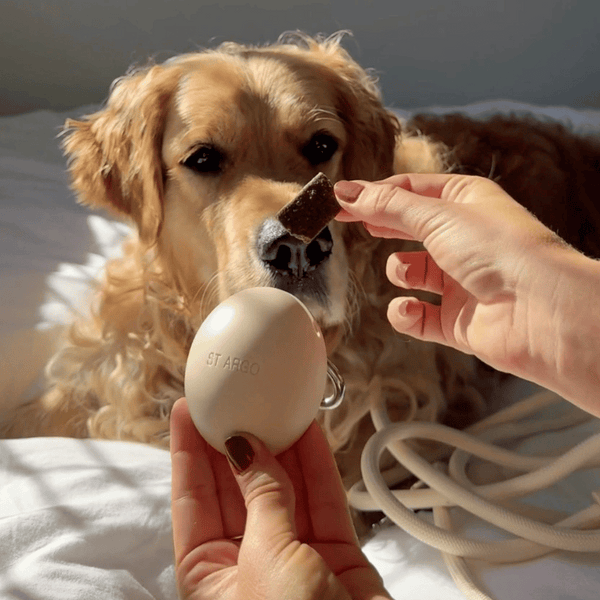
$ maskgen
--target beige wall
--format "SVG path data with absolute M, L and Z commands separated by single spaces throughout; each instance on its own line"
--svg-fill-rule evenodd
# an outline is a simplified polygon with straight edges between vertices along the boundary
M 387 104 L 402 108 L 432 105 L 453 105 L 488 99 L 504 98 L 541 104 L 564 104 L 572 106 L 600 106 L 600 1 L 586 0 L 221 0 L 0 0 L 0 115 L 42 108 L 63 109 L 103 100 L 111 82 L 132 63 L 142 61 L 151 54 L 163 59 L 175 53 L 227 40 L 260 43 L 275 40 L 282 31 L 299 29 L 312 33 L 351 29 L 355 35 L 344 43 L 363 66 L 372 67 L 379 73 Z

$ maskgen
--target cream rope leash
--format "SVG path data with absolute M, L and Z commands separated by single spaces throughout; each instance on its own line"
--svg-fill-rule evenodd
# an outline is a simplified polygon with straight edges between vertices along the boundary
M 499 505 L 499 501 L 521 497 L 550 486 L 578 470 L 600 466 L 600 434 L 594 435 L 558 457 L 527 456 L 506 450 L 491 443 L 512 438 L 518 438 L 569 427 L 589 421 L 593 417 L 575 409 L 562 417 L 540 418 L 537 413 L 552 404 L 565 401 L 553 393 L 541 392 L 490 417 L 463 432 L 436 423 L 391 423 L 383 403 L 372 400 L 371 415 L 377 431 L 366 444 L 361 461 L 363 479 L 349 491 L 350 505 L 359 510 L 381 510 L 397 525 L 421 541 L 442 551 L 452 577 L 467 598 L 486 600 L 491 598 L 475 586 L 464 558 L 475 558 L 497 563 L 519 562 L 541 556 L 557 549 L 578 552 L 600 552 L 600 529 L 591 529 L 600 527 L 600 494 L 592 493 L 594 502 L 588 507 L 553 525 L 547 524 L 519 514 Z M 496 542 L 476 541 L 453 532 L 448 507 L 457 506 L 515 535 L 512 539 Z M 399 463 L 427 485 L 428 489 L 390 490 L 379 468 L 380 458 L 386 448 Z M 476 485 L 469 480 L 466 470 L 471 455 L 522 473 L 499 483 Z M 405 442 L 411 439 L 434 440 L 455 448 L 444 472 L 421 457 Z M 420 518 L 413 510 L 433 508 L 435 525 Z M 528 422 L 522 420 L 534 414 L 536 418 Z

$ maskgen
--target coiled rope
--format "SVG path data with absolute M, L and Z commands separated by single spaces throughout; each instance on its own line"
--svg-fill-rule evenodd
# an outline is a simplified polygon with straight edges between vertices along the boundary
M 600 434 L 593 435 L 560 456 L 546 457 L 523 455 L 498 447 L 495 443 L 579 425 L 594 418 L 576 408 L 561 417 L 540 418 L 540 411 L 564 400 L 552 392 L 542 391 L 483 420 L 463 432 L 439 424 L 414 422 L 391 423 L 381 394 L 371 394 L 371 416 L 377 431 L 366 444 L 361 459 L 362 481 L 354 485 L 349 492 L 349 502 L 355 509 L 365 511 L 382 510 L 391 521 L 419 540 L 442 551 L 447 566 L 457 586 L 469 600 L 493 600 L 490 596 L 476 585 L 465 559 L 480 559 L 495 563 L 519 562 L 539 557 L 558 549 L 575 552 L 600 552 L 600 491 L 593 492 L 590 506 L 552 525 L 524 516 L 499 504 L 551 486 L 576 471 L 600 466 Z M 511 539 L 493 542 L 475 540 L 453 532 L 449 507 L 461 507 L 472 514 L 514 535 Z M 399 463 L 428 487 L 424 489 L 390 490 L 379 467 L 381 454 L 387 449 Z M 472 456 L 521 472 L 517 476 L 493 484 L 475 485 L 467 475 L 467 466 Z M 411 439 L 432 440 L 455 448 L 442 471 L 439 463 L 430 464 L 406 443 Z M 434 524 L 422 519 L 413 511 L 433 508 Z M 533 414 L 535 418 L 524 422 Z

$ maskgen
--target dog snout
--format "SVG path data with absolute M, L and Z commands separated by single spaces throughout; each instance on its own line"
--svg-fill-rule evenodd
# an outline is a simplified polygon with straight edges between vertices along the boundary
M 274 218 L 269 218 L 262 223 L 257 236 L 257 247 L 258 255 L 263 264 L 276 275 L 301 279 L 308 276 L 326 262 L 332 254 L 333 241 L 330 229 L 326 227 L 308 244 L 293 236 Z

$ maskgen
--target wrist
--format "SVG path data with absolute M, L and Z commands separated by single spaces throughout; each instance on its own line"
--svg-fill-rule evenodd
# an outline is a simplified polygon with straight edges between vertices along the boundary
M 589 258 L 568 247 L 554 246 L 543 249 L 538 263 L 539 273 L 536 278 L 538 285 L 531 293 L 533 327 L 531 338 L 535 340 L 531 373 L 533 381 L 553 391 L 587 411 L 600 417 L 600 262 Z M 527 371 L 522 376 L 529 377 Z

